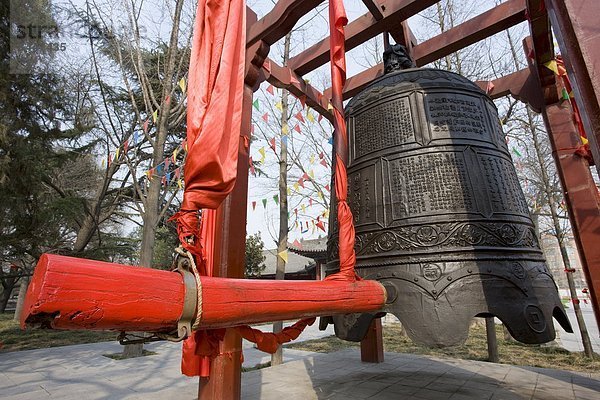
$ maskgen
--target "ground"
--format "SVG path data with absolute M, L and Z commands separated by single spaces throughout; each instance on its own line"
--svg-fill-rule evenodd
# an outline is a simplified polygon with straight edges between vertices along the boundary
M 593 371 L 600 371 L 600 355 L 593 360 L 585 358 L 581 352 L 570 352 L 562 348 L 554 347 L 545 347 L 526 345 L 513 341 L 504 341 L 501 325 L 496 325 L 500 363 L 521 366 L 528 366 L 586 372 Z M 384 326 L 384 348 L 385 352 L 425 355 L 469 360 L 486 361 L 488 355 L 485 328 L 477 325 L 471 328 L 468 340 L 464 345 L 440 349 L 430 348 L 418 345 L 411 341 L 407 336 L 402 334 L 399 324 L 390 324 Z M 329 337 L 291 344 L 285 347 L 299 350 L 319 352 L 332 352 L 352 347 L 359 347 L 358 343 L 345 342 L 331 336 Z

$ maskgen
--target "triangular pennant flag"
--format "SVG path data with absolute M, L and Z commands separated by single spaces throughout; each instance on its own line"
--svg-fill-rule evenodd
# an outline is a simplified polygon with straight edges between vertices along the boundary
M 521 153 L 515 148 L 513 147 L 512 149 L 513 153 L 519 157 L 522 157 Z
M 287 135 L 283 135 L 281 138 L 282 144 L 286 146 L 287 146 L 288 141 L 288 137 Z
M 138 142 L 138 138 L 139 136 L 137 131 L 134 131 L 133 136 L 133 143 L 131 143 L 135 146 Z
M 255 210 L 256 206 L 256 201 L 252 201 L 252 206 L 253 212 Z
M 158 110 L 155 110 L 152 115 L 153 119 L 153 123 L 154 121 L 155 125 L 158 119 Z
M 323 193 L 320 191 L 317 192 L 319 198 L 322 200 L 323 198 Z
M 276 103 L 275 106 L 278 110 L 283 111 L 283 106 L 281 101 L 280 101 Z
M 256 176 L 256 172 L 255 168 L 253 164 L 253 160 L 252 157 L 249 157 L 249 165 L 250 171 L 253 176 Z
M 570 97 L 568 91 L 564 88 L 562 88 L 562 99 L 565 100 L 570 100 Z
M 148 133 L 148 131 L 149 121 L 147 120 L 146 119 L 143 125 L 143 129 L 146 134 Z
M 296 239 L 295 239 L 293 243 L 293 246 L 299 249 L 302 249 L 303 247 L 301 242 Z
M 328 167 L 328 165 L 325 159 L 322 159 L 320 163 L 322 165 L 325 167 Z
M 263 121 L 268 122 L 269 115 L 268 113 L 264 113 L 262 117 Z
M 330 103 L 332 102 L 329 102 L 327 108 L 328 111 L 332 111 L 334 108 L 332 104 Z
M 309 198 L 309 206 L 311 206 L 312 208 L 313 202 L 312 198 Z
M 116 149 L 115 156 L 115 160 L 116 162 L 119 158 L 120 151 L 120 147 Z
M 293 186 L 295 191 L 297 192 L 299 189 L 299 185 L 298 183 L 294 183 L 294 184 Z
M 169 168 L 170 162 L 171 161 L 169 157 L 168 157 L 164 159 L 165 168 L 167 169 Z
M 303 213 L 306 213 L 306 206 L 303 204 L 301 204 L 301 208 Z
M 271 73 L 271 63 L 269 59 L 265 60 L 263 64 L 263 68 L 268 72 Z
M 319 154 L 319 158 L 322 159 L 324 158 L 324 152 L 320 152 Z
M 543 64 L 543 65 L 552 71 L 557 75 L 559 74 L 558 67 L 556 60 L 552 60 Z
M 288 262 L 288 254 L 287 250 L 284 250 L 280 252 L 279 251 L 278 256 L 287 264 Z
M 177 158 L 178 152 L 178 148 L 175 148 L 172 154 L 172 160 L 175 164 Z
M 302 123 L 306 123 L 305 122 L 304 118 L 301 112 L 298 112 L 295 116 L 296 119 Z
M 267 89 L 266 90 L 268 93 L 274 96 L 274 89 L 273 85 L 269 85 Z
M 178 84 L 183 94 L 184 93 L 186 92 L 186 82 L 185 78 L 181 78 Z
M 272 138 L 269 142 L 270 146 L 275 153 L 276 151 L 276 142 L 275 138 Z
M 585 145 L 583 146 L 588 145 L 589 141 L 586 137 L 580 136 L 580 140 L 581 138 L 582 144 Z
M 309 176 L 313 179 L 315 179 L 314 171 L 311 169 L 308 174 L 309 174 Z
M 333 137 L 331 137 L 328 139 L 328 143 L 331 145 L 333 145 Z
M 260 109 L 259 105 L 259 101 L 257 98 L 255 101 L 254 99 L 253 106 L 258 112 Z
M 179 166 L 175 171 L 175 178 L 178 179 L 180 178 L 181 174 L 181 169 Z
M 287 124 L 288 123 L 284 123 L 282 126 L 281 131 L 283 135 L 287 135 L 289 132 L 289 128 Z
M 266 156 L 265 149 L 266 148 L 262 147 L 258 150 L 261 156 L 261 160 L 263 160 L 260 162 L 263 162 Z
M 106 167 L 106 160 L 104 159 L 102 159 L 102 164 L 101 162 L 102 168 L 104 168 Z
M 309 122 L 314 123 L 315 121 L 315 119 L 311 111 L 307 109 L 306 116 Z
M 129 139 L 126 139 L 124 142 L 123 146 L 125 154 L 126 152 L 127 154 L 129 147 Z
M 319 114 L 318 117 L 318 122 L 321 122 L 322 118 L 323 120 L 323 115 L 321 114 Z
M 305 188 L 304 184 L 304 180 L 301 176 L 301 178 L 299 178 L 298 183 L 302 188 Z
M 320 229 L 325 232 L 326 232 L 324 225 L 322 221 L 320 221 L 316 223 L 316 227 Z
M 310 176 L 305 172 L 302 177 L 303 180 L 309 180 L 310 178 Z
M 303 95 L 299 97 L 299 99 L 301 103 L 303 110 L 306 106 L 306 102 L 307 98 L 306 95 Z
M 330 187 L 328 183 L 325 187 L 326 190 L 329 191 L 330 191 Z
M 266 208 L 267 201 L 266 197 L 265 199 L 262 199 L 262 203 L 264 208 Z
M 299 133 L 301 133 L 301 129 L 299 125 L 300 124 L 296 124 L 294 128 L 295 131 Z
M 273 196 L 273 199 L 276 205 L 280 204 L 279 203 L 279 197 L 277 194 Z

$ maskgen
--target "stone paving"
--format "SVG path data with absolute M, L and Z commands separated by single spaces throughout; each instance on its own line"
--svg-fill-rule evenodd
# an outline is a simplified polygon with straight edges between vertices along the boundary
M 321 354 L 290 350 L 284 351 L 286 363 L 280 366 L 243 373 L 242 399 L 280 400 L 311 399 L 381 399 L 470 400 L 491 399 L 600 400 L 600 371 L 584 374 L 555 370 L 519 367 L 492 363 L 435 358 L 404 354 L 385 353 L 386 361 L 381 364 L 363 364 L 357 350 L 351 349 L 335 353 Z M 180 345 L 169 343 L 155 343 L 146 346 L 159 354 L 138 359 L 115 361 L 101 355 L 118 352 L 121 348 L 115 343 L 94 344 L 0 354 L 0 398 L 4 400 L 31 399 L 152 399 L 195 399 L 198 379 L 184 377 L 179 373 Z M 251 364 L 263 357 L 249 345 L 244 351 L 246 360 Z

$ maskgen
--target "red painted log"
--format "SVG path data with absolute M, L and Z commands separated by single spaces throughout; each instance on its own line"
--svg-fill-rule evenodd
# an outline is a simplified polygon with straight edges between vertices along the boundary
M 185 287 L 182 276 L 177 272 L 169 272 L 55 255 L 45 254 L 40 260 L 32 278 L 21 320 L 21 326 L 38 325 L 59 329 L 124 330 L 157 332 L 175 330 L 183 309 Z M 345 313 L 362 312 L 379 310 L 385 302 L 385 289 L 377 281 L 272 281 L 201 277 L 202 295 L 200 328 L 228 327 L 245 324 Z
M 38 262 L 29 287 L 21 317 L 21 326 L 28 324 L 60 329 L 123 330 L 148 331 L 168 331 L 176 327 L 183 308 L 185 290 L 182 276 L 178 273 L 48 254 L 44 254 Z

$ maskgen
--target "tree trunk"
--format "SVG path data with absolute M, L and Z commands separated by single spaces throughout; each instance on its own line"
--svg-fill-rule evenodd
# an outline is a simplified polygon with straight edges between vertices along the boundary
M 18 322 L 20 317 L 21 312 L 23 308 L 28 287 L 29 287 L 30 277 L 25 275 L 21 280 L 17 302 L 14 316 L 14 320 Z
M 276 280 L 281 280 L 285 278 L 285 261 L 278 255 L 287 251 L 288 235 L 288 209 L 287 186 L 288 160 L 287 138 L 289 133 L 288 120 L 288 92 L 284 89 L 282 93 L 281 140 L 279 165 L 279 230 L 277 251 Z M 291 31 L 285 36 L 284 47 L 283 65 L 286 65 L 290 55 Z M 271 357 L 271 365 L 278 365 L 283 363 L 282 347 L 280 345 L 277 350 Z M 283 323 L 280 321 L 273 323 L 273 333 L 280 332 L 283 328 Z
M 3 291 L 0 295 L 0 313 L 1 313 L 5 312 L 7 305 L 8 301 L 10 298 L 10 293 L 12 292 L 12 288 L 8 291 L 5 287 Z

